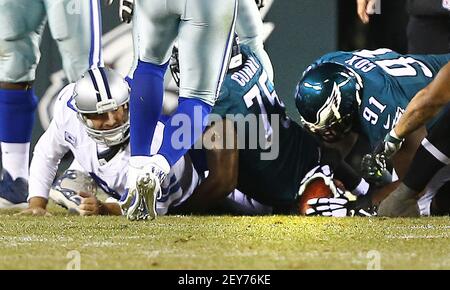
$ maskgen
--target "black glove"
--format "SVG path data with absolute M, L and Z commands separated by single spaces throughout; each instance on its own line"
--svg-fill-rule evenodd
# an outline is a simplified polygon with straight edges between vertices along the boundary
M 265 0 L 255 0 L 256 3 L 258 8 L 259 9 L 263 8 L 265 5 Z
M 130 23 L 132 20 L 133 13 L 134 7 L 134 0 L 119 0 L 119 16 L 121 21 L 126 23 Z M 115 1 L 113 0 L 105 0 L 105 1 L 107 5 L 111 5 Z
M 387 170 L 387 163 L 388 161 L 386 157 L 383 153 L 374 153 L 370 154 L 366 154 L 362 159 L 361 164 L 361 173 L 364 179 L 369 182 L 377 186 L 381 186 L 388 183 L 392 183 L 392 177 L 391 173 Z

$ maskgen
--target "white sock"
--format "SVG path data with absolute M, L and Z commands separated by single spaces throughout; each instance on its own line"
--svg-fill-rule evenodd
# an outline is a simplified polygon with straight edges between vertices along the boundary
M 29 172 L 29 155 L 30 143 L 7 143 L 1 142 L 2 160 L 2 168 L 8 172 L 14 180 L 20 177 L 28 180 Z
M 131 167 L 138 168 L 143 168 L 143 167 L 151 162 L 151 157 L 149 156 L 131 156 L 130 159 L 129 163 Z
M 140 169 L 146 166 L 151 163 L 158 165 L 161 169 L 167 173 L 170 171 L 170 166 L 166 158 L 160 154 L 156 154 L 156 155 L 150 157 L 148 156 L 134 156 L 130 157 L 130 163 L 129 161 L 130 166 L 136 168 Z
M 130 157 L 128 169 L 127 180 L 126 188 L 133 188 L 136 182 L 136 180 L 138 176 L 141 172 L 141 170 L 145 165 L 150 163 L 151 157 L 149 156 L 133 156 L 131 157 Z
M 170 165 L 166 158 L 163 155 L 157 154 L 151 157 L 152 161 L 152 162 L 156 164 L 167 174 L 169 173 L 170 169 Z
M 170 166 L 166 158 L 159 154 L 150 157 L 148 156 L 134 156 L 130 157 L 127 180 L 127 188 L 131 187 L 135 184 L 137 176 L 141 173 L 141 169 L 150 164 L 153 163 L 159 166 L 161 170 L 168 174 L 170 170 Z

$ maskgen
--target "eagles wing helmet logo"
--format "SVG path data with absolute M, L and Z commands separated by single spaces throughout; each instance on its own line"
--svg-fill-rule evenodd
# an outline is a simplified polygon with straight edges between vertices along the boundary
M 315 127 L 323 127 L 326 125 L 326 121 L 334 116 L 337 120 L 341 118 L 339 111 L 339 109 L 342 99 L 341 94 L 340 87 L 346 84 L 346 82 L 339 85 L 335 82 L 333 85 L 333 90 L 330 96 L 322 107 L 318 111 L 316 116 L 316 120 L 317 120 L 314 124 Z

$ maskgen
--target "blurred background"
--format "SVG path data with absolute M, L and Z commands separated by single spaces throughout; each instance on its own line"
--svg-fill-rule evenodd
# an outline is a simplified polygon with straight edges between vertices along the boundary
M 408 35 L 420 35 L 408 27 L 408 21 L 413 18 L 428 35 L 431 31 L 421 23 L 428 19 L 441 21 L 440 25 L 447 33 L 450 27 L 449 11 L 442 9 L 442 0 L 378 0 L 377 14 L 371 16 L 369 24 L 363 24 L 358 17 L 356 0 L 266 0 L 266 6 L 261 11 L 265 24 L 266 41 L 265 46 L 274 66 L 275 74 L 275 84 L 278 94 L 287 105 L 288 113 L 292 118 L 298 119 L 292 97 L 296 84 L 304 69 L 317 58 L 326 53 L 337 50 L 373 49 L 383 47 L 387 47 L 402 53 L 408 53 Z M 51 119 L 52 100 L 66 82 L 61 67 L 61 62 L 58 50 L 47 29 L 41 45 L 42 58 L 37 71 L 36 92 L 40 99 L 39 112 L 33 136 L 33 145 Z M 130 24 L 121 24 L 118 15 L 118 0 L 112 7 L 102 6 L 103 40 L 105 63 L 124 75 L 128 73 L 133 56 Z M 421 53 L 449 53 L 448 36 L 443 48 L 434 49 L 430 43 L 438 43 L 438 41 L 422 41 L 424 48 L 410 46 L 410 51 Z M 166 88 L 166 96 L 176 96 L 175 86 L 167 75 Z

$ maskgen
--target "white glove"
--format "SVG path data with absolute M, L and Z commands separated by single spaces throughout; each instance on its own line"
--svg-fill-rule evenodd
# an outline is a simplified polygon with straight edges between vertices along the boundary
M 350 201 L 346 196 L 342 195 L 340 197 L 330 198 L 314 198 L 307 201 L 307 203 L 310 207 L 306 212 L 306 216 L 319 216 L 334 217 L 359 216 L 366 217 L 375 216 L 376 214 L 373 208 L 366 210 L 362 208 L 357 208 L 356 201 Z
M 338 198 L 314 198 L 307 201 L 307 204 L 311 206 L 306 212 L 306 215 L 315 215 L 331 217 L 344 217 L 348 215 L 348 211 L 346 207 L 347 203 L 348 203 L 348 199 L 343 196 Z
M 308 172 L 305 176 L 301 182 L 300 188 L 299 189 L 298 196 L 301 196 L 306 189 L 309 184 L 309 183 L 318 178 L 322 178 L 323 179 L 325 184 L 329 187 L 335 197 L 339 196 L 338 188 L 336 186 L 333 180 L 333 174 L 329 166 L 327 165 L 323 165 L 325 166 L 317 166 Z
M 384 148 L 382 149 L 385 156 L 389 159 L 391 159 L 400 149 L 404 140 L 403 138 L 398 137 L 393 128 L 385 137 L 383 142 L 383 146 Z

